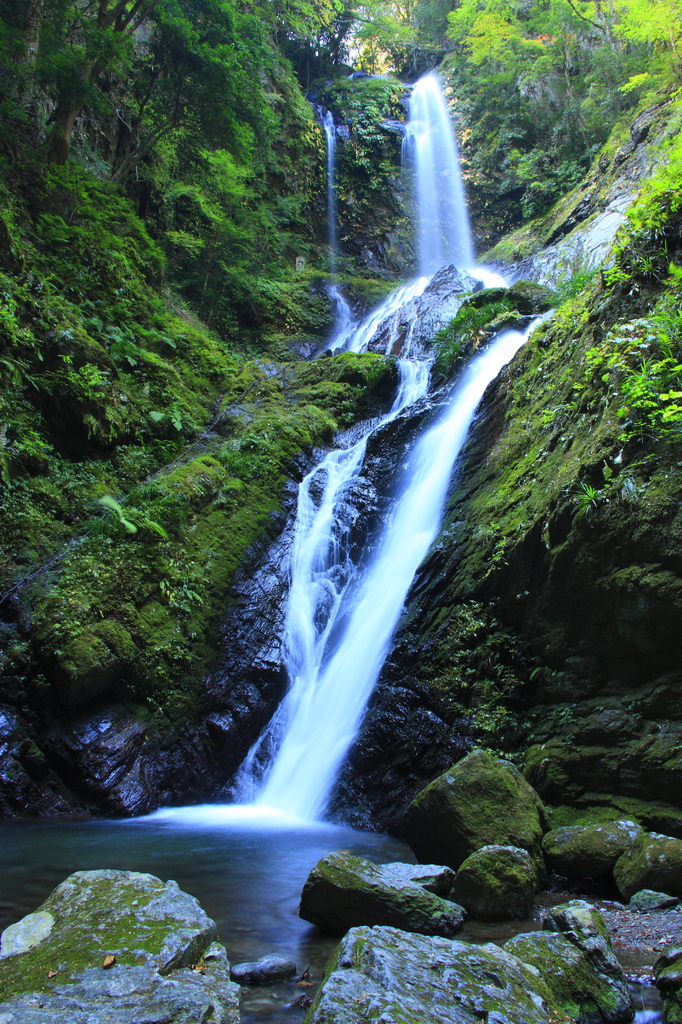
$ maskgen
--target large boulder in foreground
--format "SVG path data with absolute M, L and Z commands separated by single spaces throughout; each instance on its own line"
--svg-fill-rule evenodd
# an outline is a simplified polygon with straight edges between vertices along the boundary
M 559 874 L 571 878 L 578 877 L 599 878 L 611 875 L 618 860 L 644 831 L 640 825 L 628 820 L 617 820 L 602 824 L 563 827 L 547 833 L 543 840 L 543 850 L 553 870 Z
M 622 897 L 627 900 L 641 889 L 648 889 L 674 896 L 682 896 L 682 840 L 655 833 L 642 833 L 635 840 L 626 852 L 617 861 L 614 870 L 614 878 Z
M 534 895 L 538 885 L 538 868 L 528 851 L 515 847 L 491 845 L 481 848 L 465 860 L 459 868 L 451 894 L 451 898 L 461 904 L 469 917 L 483 921 L 524 919 L 530 917 Z
M 394 864 L 382 867 L 360 857 L 342 852 L 323 857 L 312 870 L 303 888 L 299 913 L 301 917 L 327 932 L 342 933 L 357 925 L 391 925 L 410 932 L 447 937 L 454 935 L 462 926 L 465 916 L 461 907 L 438 896 L 396 872 Z
M 574 901 L 555 909 L 544 921 L 544 930 L 518 935 L 504 944 L 504 949 L 538 970 L 551 992 L 555 1004 L 578 1024 L 626 1024 L 633 1019 L 634 1009 L 624 972 L 614 954 L 606 927 L 599 913 L 585 901 Z
M 405 835 L 418 860 L 444 864 L 458 869 L 465 859 L 483 846 L 494 845 L 514 846 L 527 850 L 542 870 L 544 866 L 541 847 L 545 821 L 544 807 L 538 795 L 512 764 L 481 750 L 475 750 L 427 786 L 409 806 L 403 819 Z
M 669 1024 L 682 1024 L 682 950 L 679 946 L 667 950 L 659 957 L 654 965 L 654 973 L 655 983 L 659 990 L 663 999 L 665 1020 Z
M 328 963 L 322 985 L 305 1019 L 305 1024 L 360 1024 L 382 1021 L 410 1024 L 471 1024 L 489 1020 L 499 1024 L 564 1024 L 569 1019 L 554 1006 L 550 992 L 535 970 L 495 945 L 471 945 L 461 942 L 406 933 L 390 927 L 359 927 L 351 930 L 344 938 Z
M 198 1019 L 210 1024 L 238 1024 L 238 987 L 229 980 L 229 965 L 224 948 L 216 940 L 216 926 L 193 897 L 179 889 L 175 882 L 164 882 L 150 874 L 109 870 L 76 872 L 57 887 L 37 912 L 4 930 L 0 950 L 0 1019 L 17 1024 L 75 1024 L 82 1021 L 108 1021 L 115 1024 L 181 1024 Z

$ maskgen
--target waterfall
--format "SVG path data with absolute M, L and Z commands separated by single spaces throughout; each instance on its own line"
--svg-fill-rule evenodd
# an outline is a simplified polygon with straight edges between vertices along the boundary
M 374 431 L 395 419 L 403 410 L 425 394 L 428 386 L 428 364 L 399 360 L 400 382 L 396 398 L 389 413 L 362 435 L 351 447 L 332 451 L 305 477 L 300 486 L 292 556 L 291 581 L 286 613 L 284 658 L 290 684 L 288 693 L 265 731 L 250 752 L 239 773 L 236 787 L 240 798 L 283 810 L 295 816 L 310 818 L 319 810 L 304 799 L 300 807 L 292 808 L 287 795 L 298 785 L 298 777 L 318 773 L 318 751 L 311 748 L 309 730 L 316 714 L 326 718 L 324 707 L 326 696 L 324 665 L 338 621 L 347 613 L 350 593 L 358 570 L 350 556 L 349 525 L 339 517 L 339 507 L 360 473 L 368 441 Z M 312 725 L 315 734 L 320 723 Z
M 375 556 L 356 585 L 337 591 L 333 582 L 337 566 L 317 557 L 320 548 L 309 540 L 326 516 L 333 503 L 322 502 L 312 514 L 306 498 L 297 529 L 292 587 L 287 618 L 288 659 L 293 681 L 289 694 L 279 709 L 274 728 L 281 739 L 256 800 L 262 805 L 279 809 L 300 818 L 312 819 L 323 813 L 339 767 L 355 735 L 361 717 L 382 666 L 394 630 L 413 577 L 438 533 L 448 482 L 484 390 L 525 341 L 529 332 L 506 331 L 471 362 L 442 416 L 419 440 L 407 464 L 392 513 L 381 532 Z M 315 630 L 315 613 L 328 600 L 333 613 Z M 344 624 L 339 636 L 328 644 L 334 626 L 340 619 Z M 321 544 L 325 553 L 334 541 L 325 539 Z M 297 559 L 306 564 L 299 577 Z
M 470 267 L 474 259 L 469 222 L 460 169 L 456 140 L 444 95 L 437 75 L 433 72 L 423 77 L 415 84 L 410 98 L 409 117 L 404 146 L 404 157 L 415 172 L 418 254 L 421 275 L 431 275 L 443 265 L 454 264 L 459 267 Z
M 369 424 L 350 446 L 330 452 L 300 483 L 282 650 L 290 683 L 288 693 L 241 768 L 234 788 L 238 801 L 308 821 L 323 815 L 338 770 L 352 741 L 379 674 L 413 577 L 438 532 L 449 479 L 485 388 L 525 341 L 529 332 L 506 331 L 473 359 L 440 416 L 416 443 L 404 469 L 391 510 L 372 543 L 373 554 L 357 564 L 352 560 L 348 501 L 359 478 L 369 438 L 428 392 L 429 361 L 410 359 L 410 341 L 419 309 L 413 301 L 427 289 L 432 272 L 450 261 L 462 269 L 474 260 L 453 132 L 437 76 L 428 74 L 413 87 L 407 145 L 416 170 L 421 277 L 397 290 L 360 325 L 347 321 L 331 343 L 332 350 L 365 351 L 381 329 L 391 352 L 399 312 L 403 359 L 399 359 L 400 387 L 389 414 Z M 323 119 L 328 142 L 328 189 L 330 245 L 335 258 L 334 172 L 335 132 L 330 114 Z M 490 271 L 471 271 L 485 283 L 505 283 Z
M 324 114 L 323 125 L 326 137 L 327 155 L 327 206 L 328 234 L 331 257 L 331 269 L 332 277 L 335 277 L 337 268 L 337 250 L 338 238 L 336 212 L 335 191 L 336 163 L 336 130 L 332 114 L 329 110 Z
M 332 347 L 337 347 L 337 341 L 346 337 L 350 332 L 353 326 L 351 310 L 336 281 L 338 256 L 338 235 L 335 188 L 336 182 L 336 128 L 331 110 L 324 113 L 318 108 L 326 138 L 327 162 L 327 205 L 328 237 L 330 252 L 330 266 L 332 281 L 327 290 L 335 311 Z

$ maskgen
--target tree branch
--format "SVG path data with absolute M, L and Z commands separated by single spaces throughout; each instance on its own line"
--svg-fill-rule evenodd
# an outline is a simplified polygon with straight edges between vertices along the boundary
M 566 1 L 575 15 L 582 20 L 598 30 L 601 34 L 607 34 L 604 26 L 592 20 L 578 11 L 574 3 L 574 0 L 566 0 Z

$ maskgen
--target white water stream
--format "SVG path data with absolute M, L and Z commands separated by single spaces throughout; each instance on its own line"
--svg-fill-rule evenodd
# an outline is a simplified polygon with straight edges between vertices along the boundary
M 317 820 L 324 812 L 337 773 L 354 736 L 384 660 L 413 577 L 438 533 L 447 487 L 456 461 L 484 390 L 525 341 L 528 334 L 508 330 L 472 360 L 440 416 L 417 441 L 404 468 L 392 508 L 372 543 L 374 554 L 357 565 L 351 557 L 349 517 L 341 514 L 361 473 L 369 437 L 427 394 L 430 363 L 410 358 L 410 337 L 413 324 L 409 325 L 399 361 L 400 386 L 391 410 L 349 447 L 332 451 L 309 473 L 300 485 L 292 554 L 283 651 L 290 684 L 287 696 L 242 766 L 236 784 L 237 799 L 253 808 L 306 820 Z M 422 276 L 397 290 L 361 324 L 344 323 L 331 345 L 334 351 L 364 352 L 381 327 L 394 328 L 390 318 L 426 290 L 432 273 L 447 262 L 470 268 L 473 254 L 453 133 L 444 97 L 435 75 L 428 75 L 413 88 L 407 137 L 416 172 Z M 487 285 L 505 283 L 496 274 L 478 269 L 471 272 Z M 333 177 L 333 130 L 326 122 L 330 172 Z M 389 328 L 387 352 L 395 341 Z M 328 200 L 333 208 L 333 178 Z M 330 243 L 336 227 L 330 224 Z

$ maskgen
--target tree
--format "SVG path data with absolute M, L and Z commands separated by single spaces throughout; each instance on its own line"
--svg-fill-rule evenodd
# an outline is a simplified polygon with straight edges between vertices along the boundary
M 98 79 L 108 69 L 116 65 L 122 70 L 130 63 L 134 35 L 148 20 L 160 0 L 48 0 L 44 0 L 40 30 L 40 47 L 38 57 L 38 68 L 48 92 L 53 94 L 55 106 L 50 119 L 52 126 L 48 142 L 49 158 L 57 164 L 64 164 L 68 158 L 75 121 L 89 102 L 93 100 Z

